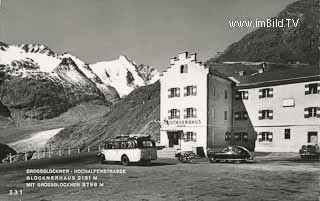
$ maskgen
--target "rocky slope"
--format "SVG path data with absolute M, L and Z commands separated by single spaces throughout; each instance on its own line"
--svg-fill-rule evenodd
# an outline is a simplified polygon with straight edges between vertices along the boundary
M 297 62 L 311 64 L 317 64 L 319 61 L 319 53 L 318 46 L 320 46 L 319 40 L 320 30 L 320 25 L 319 21 L 320 17 L 320 4 L 319 0 L 300 0 L 289 5 L 276 16 L 275 19 L 292 19 L 299 20 L 297 28 L 292 26 L 283 28 L 260 28 L 246 35 L 239 41 L 232 44 L 217 58 L 210 61 L 264 61 L 280 63 Z
M 5 144 L 0 143 L 0 164 L 2 160 L 3 159 L 10 153 L 13 155 L 15 155 L 17 152 L 13 149 L 7 145 Z
M 159 118 L 160 105 L 159 91 L 160 93 L 160 86 L 159 82 L 154 83 L 154 84 L 139 88 L 135 90 L 127 96 L 111 107 L 109 111 L 103 117 L 97 118 L 82 122 L 66 128 L 59 132 L 59 133 L 49 140 L 49 144 L 53 147 L 57 146 L 61 148 L 78 147 L 85 149 L 87 145 L 96 146 L 106 139 L 122 134 L 150 134 L 154 139 L 159 140 L 159 132 L 160 126 L 158 122 Z
M 40 44 L 32 44 L 10 45 L 0 42 L 0 116 L 11 117 L 13 121 L 17 122 L 27 119 L 50 119 L 58 116 L 65 112 L 69 109 L 81 103 L 88 102 L 92 102 L 95 104 L 108 106 L 120 99 L 119 95 L 124 96 L 131 92 L 135 88 L 149 84 L 139 74 L 139 70 L 135 64 L 122 55 L 118 60 L 107 62 L 101 62 L 101 65 L 89 65 L 73 55 L 66 53 L 59 55 L 44 45 Z M 145 79 L 158 79 L 152 70 L 153 75 L 147 75 Z M 107 79 L 102 75 L 109 74 Z

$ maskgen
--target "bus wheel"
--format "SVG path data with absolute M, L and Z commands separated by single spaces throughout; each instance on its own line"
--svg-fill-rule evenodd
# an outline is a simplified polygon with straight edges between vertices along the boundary
M 122 165 L 127 166 L 129 165 L 129 159 L 125 154 L 123 157 L 122 155 L 121 161 Z

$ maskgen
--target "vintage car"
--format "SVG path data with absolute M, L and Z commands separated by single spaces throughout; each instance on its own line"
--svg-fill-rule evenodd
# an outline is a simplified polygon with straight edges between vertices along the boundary
M 245 147 L 239 146 L 228 146 L 219 151 L 220 152 L 215 152 L 209 149 L 207 153 L 208 158 L 211 163 L 222 161 L 227 162 L 236 162 L 238 163 L 248 161 L 252 161 L 253 159 L 253 157 L 249 150 L 248 151 Z
M 306 145 L 302 145 L 301 150 L 300 148 L 299 153 L 302 159 L 313 159 L 320 158 L 320 150 L 319 145 L 315 144 L 308 144 Z
M 98 159 L 100 163 L 111 162 L 121 162 L 125 166 L 129 165 L 129 163 L 134 162 L 141 162 L 146 165 L 150 165 L 152 160 L 157 160 L 157 149 L 155 145 L 155 141 L 151 139 L 151 135 L 141 135 L 137 136 L 133 135 L 131 136 L 118 136 L 109 140 L 105 141 L 104 146 L 98 154 Z

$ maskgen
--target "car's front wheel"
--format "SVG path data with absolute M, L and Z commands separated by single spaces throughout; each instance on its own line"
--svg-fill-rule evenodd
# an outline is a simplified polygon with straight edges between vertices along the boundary
M 127 166 L 129 165 L 129 159 L 125 154 L 123 157 L 122 155 L 121 161 L 122 165 Z
M 210 164 L 211 163 L 215 163 L 216 161 L 217 160 L 213 157 L 209 157 Z

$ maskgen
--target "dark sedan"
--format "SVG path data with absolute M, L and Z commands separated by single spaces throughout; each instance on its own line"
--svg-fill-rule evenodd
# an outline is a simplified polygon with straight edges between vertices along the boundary
M 303 145 L 299 151 L 299 153 L 302 159 L 313 159 L 320 158 L 320 150 L 319 145 L 315 144 L 315 145 L 308 144 L 310 145 Z
M 215 151 L 208 150 L 207 155 L 211 163 L 216 162 L 222 161 L 229 162 L 243 162 L 251 160 L 253 160 L 253 157 L 251 153 L 245 147 L 239 146 L 229 146 L 222 149 L 222 150 L 218 152 L 213 152 Z

